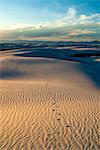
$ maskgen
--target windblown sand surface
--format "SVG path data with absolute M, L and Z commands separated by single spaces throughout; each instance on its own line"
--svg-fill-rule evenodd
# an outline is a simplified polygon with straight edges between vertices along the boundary
M 99 67 L 95 63 L 91 64 L 84 63 L 73 61 L 62 60 L 50 58 L 32 57 L 25 57 L 15 56 L 14 54 L 19 52 L 2 52 L 2 56 L 0 68 L 1 72 L 0 89 L 0 150 L 99 150 L 99 102 L 100 98 L 99 91 L 100 82 L 97 83 L 98 76 L 99 72 Z

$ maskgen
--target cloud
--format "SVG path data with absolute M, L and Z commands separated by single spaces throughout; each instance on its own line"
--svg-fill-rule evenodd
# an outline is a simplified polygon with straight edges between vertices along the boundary
M 69 8 L 67 13 L 68 17 L 71 17 L 69 18 L 75 17 L 76 13 L 76 9 L 73 7 L 71 7 Z
M 96 19 L 100 19 L 100 14 L 98 13 L 94 13 L 96 14 L 91 14 L 90 16 L 84 15 L 85 14 L 80 15 L 80 19 L 83 20 L 87 20 Z
M 92 23 L 98 24 L 100 20 L 100 13 L 93 13 L 95 14 L 88 15 L 88 16 L 83 14 L 81 15 L 80 16 L 80 24 L 94 24 Z
M 82 35 L 87 34 L 89 35 L 90 34 L 95 34 L 96 32 L 97 31 L 92 31 L 88 30 L 84 29 L 86 30 L 77 29 L 79 30 L 76 30 L 72 32 L 69 33 L 69 35 L 81 35 L 84 34 Z
M 90 15 L 81 14 L 80 16 L 76 15 L 78 14 L 78 11 L 73 7 L 69 7 L 71 8 L 67 9 L 66 15 L 61 17 L 61 18 L 54 21 L 48 22 L 42 22 L 38 24 L 26 24 L 20 23 L 16 25 L 11 25 L 5 28 L 6 27 L 1 27 L 0 32 L 0 39 L 17 39 L 37 40 L 76 40 L 80 39 L 79 40 L 83 38 L 83 40 L 86 39 L 98 39 L 98 34 L 97 34 L 99 31 L 100 23 L 99 21 L 100 15 L 99 13 L 95 13 Z

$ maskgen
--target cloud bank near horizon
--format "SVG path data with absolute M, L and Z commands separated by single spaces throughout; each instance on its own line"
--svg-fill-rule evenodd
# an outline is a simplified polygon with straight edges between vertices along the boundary
M 43 22 L 36 24 L 27 24 L 19 23 L 15 25 L 10 25 L 5 27 L 3 26 L 0 27 L 0 39 L 3 40 L 48 40 L 53 41 L 51 40 L 58 41 L 64 41 L 69 40 L 75 41 L 94 40 L 98 40 L 99 38 L 100 32 L 99 34 L 100 24 L 100 13 L 93 13 L 89 15 L 82 14 L 78 15 L 77 14 L 78 12 L 75 7 L 72 6 L 67 10 L 65 15 L 61 15 L 60 18 L 54 21 L 47 22 Z

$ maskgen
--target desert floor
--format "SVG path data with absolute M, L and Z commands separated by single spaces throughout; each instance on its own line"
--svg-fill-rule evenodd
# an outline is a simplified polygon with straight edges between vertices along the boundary
M 99 150 L 99 103 L 100 97 L 99 92 L 100 84 L 99 79 L 100 69 L 98 63 L 88 58 L 81 62 L 82 58 L 78 59 L 73 58 L 73 61 L 50 58 L 44 57 L 23 57 L 23 55 L 19 56 L 20 54 L 24 54 L 26 50 L 13 50 L 9 51 L 5 51 L 1 52 L 1 62 L 0 68 L 1 72 L 0 81 L 0 150 Z M 88 59 L 89 61 L 85 60 Z

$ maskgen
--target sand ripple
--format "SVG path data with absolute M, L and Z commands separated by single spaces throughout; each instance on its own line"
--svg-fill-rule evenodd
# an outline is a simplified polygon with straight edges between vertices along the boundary
M 98 93 L 89 91 L 82 89 L 62 87 L 58 87 L 51 85 L 51 86 L 33 83 L 8 81 L 2 81 L 2 88 L 0 88 L 0 146 L 0 150 L 59 150 L 99 150 L 99 139 L 98 130 L 99 132 L 98 122 L 99 118 L 98 113 L 99 109 L 98 102 L 100 98 Z

